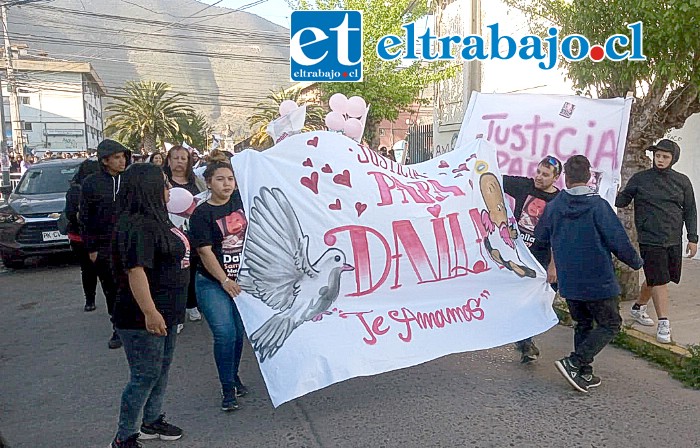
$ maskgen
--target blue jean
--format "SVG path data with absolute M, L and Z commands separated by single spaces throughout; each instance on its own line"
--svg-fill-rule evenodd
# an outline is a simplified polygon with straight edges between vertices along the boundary
M 195 280 L 196 293 L 200 310 L 204 316 L 212 332 L 214 341 L 214 356 L 222 389 L 228 390 L 240 384 L 238 372 L 242 352 L 244 332 L 244 326 L 238 310 L 234 301 L 219 283 L 211 280 L 198 273 Z
M 168 373 L 176 344 L 177 334 L 175 327 L 170 327 L 168 331 L 168 335 L 164 337 L 153 335 L 145 330 L 121 329 L 116 330 L 122 342 L 130 368 L 130 379 L 122 394 L 117 439 L 123 440 L 139 431 L 139 416 L 143 410 L 142 421 L 149 424 L 155 421 L 159 418 L 168 379 Z

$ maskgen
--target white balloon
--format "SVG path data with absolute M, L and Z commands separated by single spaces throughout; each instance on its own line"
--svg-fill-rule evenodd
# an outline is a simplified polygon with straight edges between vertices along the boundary
M 329 101 L 329 105 L 332 111 L 337 112 L 341 114 L 345 114 L 346 112 L 348 100 L 344 94 L 340 93 L 336 93 L 330 97 Z
M 169 212 L 174 214 L 181 213 L 185 211 L 192 205 L 193 201 L 193 196 L 190 192 L 183 188 L 177 187 L 170 189 L 170 198 L 167 204 L 167 208 Z
M 290 100 L 285 100 L 280 103 L 279 110 L 280 116 L 284 116 L 298 108 L 298 106 L 294 101 Z
M 347 114 L 351 117 L 360 118 L 364 113 L 367 107 L 365 100 L 361 97 L 358 96 L 354 96 L 350 98 L 349 97 L 346 110 Z
M 327 114 L 325 118 L 325 123 L 329 130 L 336 131 L 343 131 L 345 123 L 345 119 L 341 113 L 333 111 Z
M 344 134 L 349 137 L 353 139 L 358 140 L 362 136 L 363 128 L 362 124 L 359 119 L 353 118 L 347 119 L 343 128 Z

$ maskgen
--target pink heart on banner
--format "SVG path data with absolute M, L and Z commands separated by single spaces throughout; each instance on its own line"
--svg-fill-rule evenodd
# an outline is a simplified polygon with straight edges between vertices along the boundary
M 453 173 L 457 173 L 461 171 L 469 171 L 469 169 L 467 167 L 466 163 L 463 163 L 459 165 L 457 169 L 453 169 L 452 171 Z
M 307 141 L 307 145 L 317 147 L 319 139 L 318 140 L 318 136 L 314 137 L 314 138 Z
M 441 160 L 439 165 L 437 166 L 440 168 L 448 168 L 449 166 L 449 164 L 443 160 Z
M 329 164 L 325 164 L 321 169 L 322 172 L 327 173 L 331 173 L 333 172 L 331 166 L 330 168 Z
M 339 174 L 333 177 L 333 182 L 337 184 L 344 185 L 351 188 L 350 173 L 348 170 L 344 170 L 342 174 Z
M 318 194 L 318 180 L 319 176 L 317 172 L 313 172 L 310 176 L 311 177 L 302 177 L 300 180 L 301 184 L 306 187 L 316 194 Z
M 427 211 L 433 215 L 436 219 L 440 214 L 441 210 L 441 206 L 438 204 L 432 206 L 427 208 Z
M 337 200 L 333 203 L 329 204 L 329 209 L 334 210 L 340 210 L 341 208 L 341 203 L 339 199 L 335 199 Z
M 359 202 L 356 202 L 355 204 L 355 208 L 359 218 L 363 212 L 367 209 L 367 205 L 363 203 Z
M 302 164 L 303 166 L 308 167 L 313 167 L 313 164 L 310 158 L 307 158 Z

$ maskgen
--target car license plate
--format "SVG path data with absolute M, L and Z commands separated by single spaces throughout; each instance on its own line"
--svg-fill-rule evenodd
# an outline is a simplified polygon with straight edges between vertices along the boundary
M 55 241 L 68 240 L 68 237 L 60 232 L 61 231 L 55 230 L 57 231 L 52 231 L 42 232 L 42 237 L 43 241 Z

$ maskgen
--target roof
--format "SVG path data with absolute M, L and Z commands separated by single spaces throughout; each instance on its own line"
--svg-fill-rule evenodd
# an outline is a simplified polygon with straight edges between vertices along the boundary
M 12 64 L 14 69 L 20 71 L 37 71 L 81 73 L 86 75 L 93 86 L 96 87 L 102 96 L 106 95 L 106 89 L 104 83 L 93 68 L 91 64 L 87 62 L 59 61 L 26 59 L 14 59 Z

